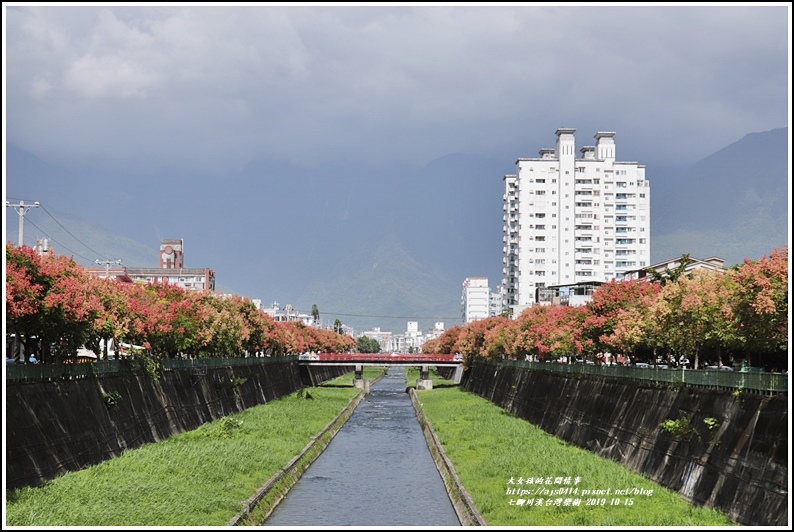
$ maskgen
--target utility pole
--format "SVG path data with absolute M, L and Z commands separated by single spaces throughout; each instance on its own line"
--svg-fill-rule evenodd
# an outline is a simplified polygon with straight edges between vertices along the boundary
M 104 264 L 106 268 L 106 274 L 105 279 L 109 278 L 109 270 L 110 264 L 116 264 L 121 265 L 122 263 L 122 259 L 110 260 L 101 261 L 100 259 L 96 259 L 94 262 L 99 265 Z
M 22 201 L 18 204 L 12 204 L 6 200 L 6 207 L 13 207 L 19 215 L 18 247 L 21 247 L 23 245 L 24 223 L 24 216 L 27 211 L 32 208 L 38 208 L 40 205 L 37 200 L 33 205 L 25 205 L 24 201 Z

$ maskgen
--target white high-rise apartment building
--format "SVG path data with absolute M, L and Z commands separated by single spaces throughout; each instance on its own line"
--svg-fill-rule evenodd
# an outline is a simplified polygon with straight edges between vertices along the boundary
M 624 278 L 624 273 L 650 265 L 650 188 L 645 176 L 645 166 L 634 162 L 616 161 L 615 132 L 599 132 L 595 134 L 595 146 L 583 146 L 577 158 L 573 128 L 558 128 L 556 147 L 540 149 L 538 158 L 519 158 L 516 162 L 516 173 L 504 176 L 503 275 L 505 306 L 514 308 L 513 315 L 536 303 L 536 289 L 547 287 Z
M 469 323 L 476 320 L 488 318 L 490 307 L 490 293 L 488 283 L 488 279 L 483 277 L 469 277 L 464 280 L 462 294 L 463 320 L 465 324 Z

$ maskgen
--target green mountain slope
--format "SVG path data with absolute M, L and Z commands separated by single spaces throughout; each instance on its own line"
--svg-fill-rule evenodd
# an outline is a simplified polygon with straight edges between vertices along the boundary
M 338 318 L 344 323 L 360 330 L 380 325 L 381 330 L 400 334 L 405 332 L 407 321 L 418 321 L 420 329 L 429 330 L 438 321 L 444 322 L 447 327 L 460 320 L 460 296 L 449 288 L 450 284 L 441 270 L 435 270 L 418 262 L 406 252 L 397 241 L 379 243 L 373 248 L 361 248 L 334 265 L 327 276 L 309 283 L 294 306 L 299 309 L 310 309 L 313 304 L 317 304 L 324 322 Z

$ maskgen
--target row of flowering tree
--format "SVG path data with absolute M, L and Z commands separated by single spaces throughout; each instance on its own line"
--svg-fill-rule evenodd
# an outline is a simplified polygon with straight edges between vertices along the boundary
M 44 361 L 74 360 L 80 348 L 85 347 L 99 353 L 101 345 L 126 343 L 143 347 L 147 356 L 163 357 L 272 356 L 301 353 L 310 350 L 344 352 L 355 348 L 357 343 L 354 338 L 331 331 L 306 326 L 301 322 L 278 322 L 258 308 L 248 299 L 237 296 L 221 296 L 212 292 L 197 292 L 166 284 L 123 283 L 93 276 L 70 258 L 49 253 L 41 255 L 29 247 L 6 244 L 6 331 L 25 346 L 25 352 L 39 352 Z
M 747 363 L 772 369 L 788 369 L 788 247 L 783 247 L 756 261 L 747 260 L 724 273 L 702 269 L 664 279 L 610 281 L 594 291 L 591 301 L 581 306 L 533 306 L 525 310 L 515 319 L 492 317 L 449 329 L 439 337 L 425 343 L 421 349 L 427 353 L 462 353 L 470 363 L 478 359 L 557 360 L 563 357 L 595 358 L 604 353 L 627 356 L 636 361 L 677 360 L 684 357 L 692 361 L 696 369 L 705 362 L 720 365 L 734 359 L 745 359 Z

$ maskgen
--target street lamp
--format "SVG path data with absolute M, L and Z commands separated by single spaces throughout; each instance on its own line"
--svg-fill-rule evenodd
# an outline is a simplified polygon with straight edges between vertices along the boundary
M 105 264 L 106 270 L 106 272 L 105 279 L 109 278 L 109 270 L 110 264 L 116 264 L 121 265 L 122 263 L 122 259 L 110 260 L 101 261 L 100 259 L 97 259 L 93 262 L 98 265 Z

